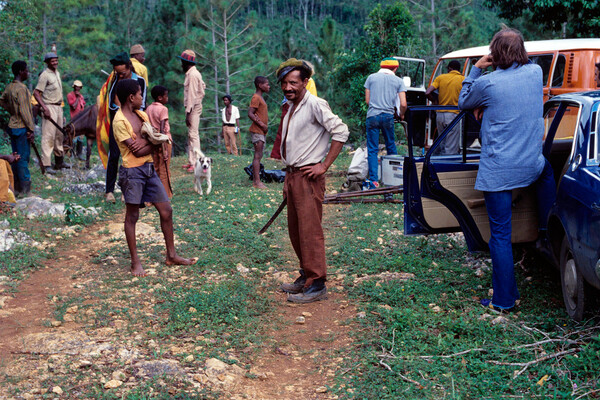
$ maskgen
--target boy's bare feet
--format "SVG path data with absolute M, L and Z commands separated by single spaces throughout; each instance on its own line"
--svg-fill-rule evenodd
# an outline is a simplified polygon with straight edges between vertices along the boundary
M 259 189 L 265 189 L 267 188 L 266 185 L 265 185 L 261 182 L 257 183 L 254 183 L 253 186 L 254 188 Z
M 196 258 L 192 258 L 188 259 L 177 255 L 175 257 L 166 259 L 166 265 L 192 265 L 196 263 L 198 259 Z
M 137 263 L 139 264 L 132 264 L 131 269 L 132 276 L 133 275 L 137 277 L 143 277 L 147 276 L 147 273 L 146 272 L 141 265 L 141 264 Z

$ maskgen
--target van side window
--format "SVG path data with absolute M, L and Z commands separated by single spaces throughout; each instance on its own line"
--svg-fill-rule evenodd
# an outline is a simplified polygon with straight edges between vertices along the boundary
M 557 58 L 552 79 L 552 83 L 551 87 L 556 88 L 562 87 L 564 81 L 564 77 L 566 64 L 566 58 L 563 54 L 559 54 Z
M 543 73 L 543 85 L 546 86 L 548 85 L 548 80 L 552 64 L 553 57 L 552 53 L 548 55 L 538 55 L 530 56 L 530 60 L 534 63 L 539 65 L 542 69 Z M 564 71 L 564 66 L 563 69 Z

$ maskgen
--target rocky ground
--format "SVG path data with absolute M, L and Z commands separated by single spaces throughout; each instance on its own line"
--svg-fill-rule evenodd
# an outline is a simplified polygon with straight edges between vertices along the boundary
M 152 379 L 171 393 L 209 393 L 219 398 L 246 399 L 317 399 L 338 398 L 327 391 L 334 375 L 342 372 L 339 366 L 351 341 L 348 324 L 358 313 L 345 296 L 341 283 L 342 276 L 333 276 L 329 286 L 331 293 L 328 301 L 305 305 L 288 304 L 283 293 L 270 293 L 276 304 L 267 340 L 255 349 L 247 349 L 241 354 L 234 349 L 219 357 L 235 363 L 226 363 L 216 358 L 195 359 L 193 351 L 212 345 L 204 336 L 158 337 L 155 333 L 164 316 L 157 313 L 155 305 L 163 299 L 156 295 L 166 281 L 186 283 L 185 268 L 166 268 L 159 263 L 150 264 L 147 278 L 135 278 L 128 274 L 123 261 L 111 255 L 110 249 L 124 246 L 121 214 L 108 223 L 104 222 L 84 228 L 76 227 L 59 234 L 43 246 L 55 246 L 56 256 L 46 262 L 45 266 L 20 283 L 16 294 L 5 291 L 0 300 L 0 399 L 67 398 L 83 398 L 106 391 L 119 398 L 132 391 L 153 391 L 147 384 Z M 137 230 L 138 239 L 143 246 L 163 246 L 162 235 L 153 228 L 154 212 L 144 212 Z M 263 278 L 271 283 L 292 280 L 295 273 L 272 269 Z M 225 278 L 210 275 L 205 278 L 217 280 Z

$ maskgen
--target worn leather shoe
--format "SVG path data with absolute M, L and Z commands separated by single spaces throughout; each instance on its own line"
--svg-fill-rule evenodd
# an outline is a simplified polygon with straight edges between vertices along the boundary
M 327 290 L 324 284 L 318 285 L 313 284 L 309 287 L 305 289 L 301 292 L 296 294 L 289 294 L 287 300 L 294 303 L 309 303 L 327 299 Z
M 302 292 L 304 286 L 306 282 L 306 279 L 303 270 L 300 270 L 300 276 L 292 283 L 285 283 L 281 285 L 280 285 L 279 289 L 284 292 L 292 294 L 296 294 Z

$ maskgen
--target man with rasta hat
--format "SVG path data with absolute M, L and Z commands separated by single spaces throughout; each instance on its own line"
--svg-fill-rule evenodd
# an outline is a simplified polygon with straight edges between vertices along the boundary
M 188 128 L 188 163 L 182 167 L 189 172 L 194 172 L 194 166 L 197 160 L 195 149 L 201 150 L 198 128 L 202 111 L 202 101 L 205 95 L 205 90 L 206 86 L 203 80 L 200 72 L 196 69 L 195 52 L 192 50 L 184 50 L 181 56 L 177 56 L 181 61 L 182 69 L 185 74 L 184 87 L 184 104 L 186 117 L 185 121 Z
M 288 207 L 288 229 L 291 243 L 300 261 L 300 276 L 292 283 L 280 285 L 280 290 L 289 293 L 288 301 L 299 303 L 309 303 L 327 298 L 324 234 L 321 224 L 325 184 L 325 173 L 337 157 L 349 135 L 348 128 L 337 115 L 333 114 L 327 102 L 308 92 L 306 87 L 312 74 L 311 68 L 303 61 L 292 58 L 280 65 L 275 73 L 290 107 L 283 120 L 281 151 L 282 160 L 286 167 L 283 195 Z
M 56 53 L 50 52 L 45 55 L 44 60 L 48 67 L 40 74 L 37 85 L 33 94 L 41 109 L 43 117 L 42 124 L 42 135 L 41 146 L 42 150 L 41 159 L 47 173 L 54 173 L 62 168 L 69 167 L 64 164 L 63 133 L 49 119 L 53 120 L 58 126 L 62 127 L 64 118 L 62 113 L 63 97 L 63 93 L 61 77 L 57 69 L 58 63 L 58 58 Z M 55 160 L 55 170 L 51 166 L 51 156 L 54 152 Z
M 106 201 L 114 203 L 116 200 L 113 194 L 117 177 L 120 154 L 119 148 L 114 138 L 112 126 L 112 122 L 116 113 L 119 109 L 121 104 L 116 94 L 115 88 L 118 81 L 126 79 L 132 79 L 137 81 L 141 88 L 142 102 L 140 110 L 145 110 L 146 106 L 146 93 L 147 89 L 145 79 L 137 74 L 129 57 L 126 52 L 121 52 L 109 61 L 113 66 L 113 70 L 104 84 L 98 97 L 98 117 L 96 127 L 96 137 L 98 145 L 98 149 L 100 157 L 106 169 L 106 182 L 105 197 Z
M 392 58 L 386 58 L 380 62 L 379 72 L 369 75 L 365 83 L 365 100 L 368 106 L 366 125 L 368 160 L 368 177 L 363 188 L 372 189 L 378 187 L 378 160 L 379 132 L 383 133 L 388 156 L 397 154 L 394 131 L 394 115 L 397 101 L 400 100 L 400 118 L 403 119 L 407 108 L 406 95 L 406 88 L 402 79 L 395 74 L 399 66 L 398 60 Z

